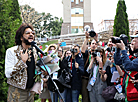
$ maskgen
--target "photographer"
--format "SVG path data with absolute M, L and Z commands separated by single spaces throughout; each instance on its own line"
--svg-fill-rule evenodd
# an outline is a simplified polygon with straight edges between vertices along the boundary
M 72 54 L 71 69 L 72 75 L 71 87 L 72 93 L 72 102 L 78 102 L 79 95 L 81 90 L 81 85 L 82 81 L 81 83 L 81 77 L 84 73 L 84 62 L 82 57 L 80 53 L 80 46 L 79 45 L 75 45 L 71 50 Z
M 118 65 L 123 65 L 125 69 L 124 70 L 126 69 L 128 71 L 127 73 L 131 75 L 130 76 L 134 79 L 136 79 L 135 75 L 137 74 L 138 68 L 137 69 L 138 65 L 138 59 L 136 57 L 138 56 L 135 56 L 133 60 L 132 61 L 131 56 L 128 56 L 127 51 L 125 48 L 125 45 L 121 39 L 121 43 L 116 43 L 117 49 L 117 50 L 114 55 L 115 64 Z M 134 84 L 135 80 L 131 81 L 133 80 L 131 79 L 130 78 L 126 73 L 123 75 L 122 81 L 123 93 L 125 93 L 126 96 L 125 101 L 126 102 L 137 102 L 138 100 L 138 92 L 136 88 L 135 89 Z M 133 52 L 133 56 L 135 55 L 137 55 L 138 43 L 138 36 L 136 31 L 135 35 L 130 36 L 134 38 L 131 43 L 131 49 Z
M 91 55 L 97 47 L 98 43 L 98 34 L 96 34 L 93 38 L 96 40 L 92 40 L 91 44 L 90 48 L 91 46 L 91 50 L 89 51 L 88 52 L 87 45 L 88 41 L 90 34 L 90 33 L 86 31 L 85 33 L 85 37 L 86 37 L 82 45 L 81 52 L 83 56 L 84 64 L 84 75 L 82 77 L 82 91 L 81 89 L 82 97 L 82 102 L 90 102 L 89 98 L 89 94 L 87 88 L 89 77 L 89 75 L 87 71 L 86 72 L 88 65 L 89 67 L 89 65 L 91 58 L 92 60 Z
M 71 51 L 70 50 L 66 50 L 65 52 L 64 50 L 63 56 L 64 57 L 59 60 L 59 64 L 60 70 L 58 72 L 58 77 L 60 77 L 60 74 L 61 76 L 63 70 L 67 70 L 65 71 L 69 74 L 72 74 L 70 73 L 71 67 L 71 62 L 72 60 L 71 55 Z M 64 100 L 66 102 L 72 102 L 71 97 L 71 87 L 70 89 L 71 85 L 71 82 L 70 81 L 66 83 L 66 82 L 61 83 L 64 85 L 64 93 L 63 91 L 64 96 L 63 94 Z
M 89 81 L 87 88 L 89 92 L 90 102 L 105 102 L 105 100 L 102 96 L 102 93 L 103 89 L 107 87 L 107 83 L 106 80 L 108 76 L 106 75 L 108 74 L 105 74 L 107 67 L 110 67 L 111 63 L 106 57 L 104 49 L 103 50 L 101 47 L 97 48 L 99 53 L 101 54 L 96 56 L 92 55 L 92 60 L 91 60 L 87 70 L 90 74 Z
M 116 43 L 117 50 L 114 55 L 115 57 L 114 56 L 116 64 L 118 65 L 122 65 L 123 64 L 125 69 L 129 71 L 138 71 L 138 58 L 135 59 L 131 61 L 129 58 L 128 53 L 127 55 L 127 50 L 125 49 L 125 45 L 121 39 L 121 43 Z M 131 43 L 133 46 L 132 45 L 133 52 L 137 50 L 138 48 L 138 34 L 130 36 L 134 38 Z M 132 54 L 135 54 L 133 55 L 137 54 L 137 52 Z M 120 52 L 121 49 L 121 54 Z
M 115 51 L 115 46 L 114 48 L 115 44 L 113 44 L 111 39 L 109 39 L 107 46 L 107 48 L 105 48 L 106 52 L 105 52 L 108 59 L 111 60 L 111 56 L 113 55 Z

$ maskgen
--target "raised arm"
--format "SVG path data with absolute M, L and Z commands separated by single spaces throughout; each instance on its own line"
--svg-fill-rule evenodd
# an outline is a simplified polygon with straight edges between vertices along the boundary
M 88 42 L 89 34 L 86 30 L 85 34 L 85 38 L 86 37 L 82 45 L 81 50 L 82 53 L 86 53 L 85 52 L 87 48 L 87 46 L 86 46 Z

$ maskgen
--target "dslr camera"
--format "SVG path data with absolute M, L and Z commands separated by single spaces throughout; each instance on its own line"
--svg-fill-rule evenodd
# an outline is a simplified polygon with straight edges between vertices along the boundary
M 88 32 L 91 37 L 94 37 L 96 34 L 94 30 L 92 28 L 91 31 Z
M 112 48 L 108 47 L 106 50 L 109 52 L 115 51 L 115 47 L 110 47 Z
M 94 30 L 92 28 L 89 32 L 88 29 L 90 28 L 86 28 L 86 31 L 88 31 L 90 37 L 94 37 L 96 34 Z
M 100 56 L 100 51 L 101 53 L 102 49 L 99 45 L 96 50 L 93 52 L 92 53 L 93 57 Z
M 116 44 L 117 43 L 121 43 L 120 39 L 121 40 L 122 40 L 126 47 L 128 43 L 128 38 L 125 34 L 121 34 L 120 37 L 112 37 L 111 40 L 112 38 L 112 43 Z
M 98 54 L 98 50 L 97 49 L 93 52 L 92 53 L 93 57 L 96 57 Z
M 93 57 L 100 56 L 100 53 L 97 48 L 94 52 L 92 52 Z
M 70 50 L 72 52 L 70 53 L 74 53 L 72 54 L 75 55 L 73 54 L 77 52 L 77 49 L 74 49 L 74 48 Z

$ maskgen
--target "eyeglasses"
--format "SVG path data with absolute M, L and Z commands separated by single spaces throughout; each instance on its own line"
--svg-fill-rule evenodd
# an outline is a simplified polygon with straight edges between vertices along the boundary
M 72 54 L 70 53 L 65 53 L 68 54 Z
M 35 31 L 31 31 L 30 33 L 30 31 L 26 31 L 25 34 L 27 34 L 27 35 L 31 33 L 34 35 L 35 35 Z
M 96 43 L 91 43 L 96 45 L 98 44 Z

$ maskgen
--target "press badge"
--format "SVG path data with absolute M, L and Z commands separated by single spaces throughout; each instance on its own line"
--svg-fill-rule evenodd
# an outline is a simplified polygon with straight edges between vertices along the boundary
M 90 81 L 90 84 L 93 86 L 96 80 L 96 78 L 92 77 Z
M 120 94 L 122 92 L 122 88 L 120 84 L 116 85 L 115 87 Z
M 53 78 L 51 79 L 57 79 L 58 73 L 56 72 L 53 73 Z

